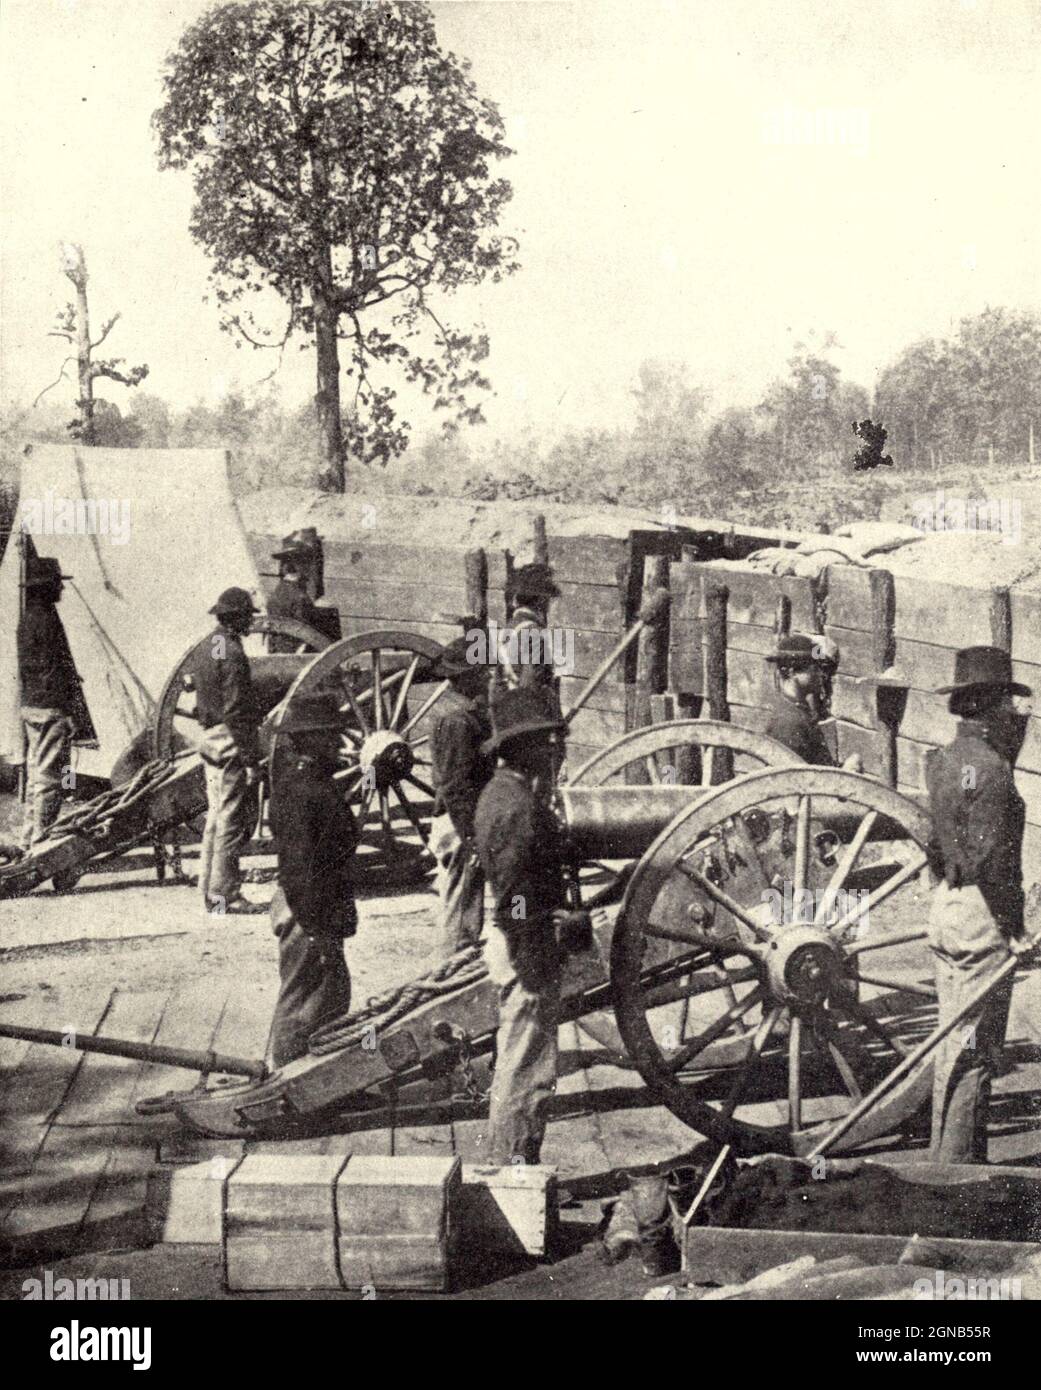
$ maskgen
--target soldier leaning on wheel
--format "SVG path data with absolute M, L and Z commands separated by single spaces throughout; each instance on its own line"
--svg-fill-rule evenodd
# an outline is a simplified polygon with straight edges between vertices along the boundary
M 498 754 L 498 767 L 479 798 L 475 819 L 475 841 L 490 890 L 492 910 L 484 951 L 490 978 L 499 990 L 499 1015 L 489 1117 L 489 1162 L 538 1162 L 556 1077 L 558 1020 L 562 965 L 569 951 L 586 949 L 591 943 L 591 920 L 588 912 L 566 910 L 562 837 L 547 798 L 564 725 L 549 715 L 538 692 L 529 688 L 504 692 L 492 709 L 494 733 L 485 746 L 487 754 Z
M 1026 810 L 1014 782 L 1014 768 L 1026 727 L 1026 716 L 1016 709 L 1013 696 L 1030 696 L 1030 688 L 1013 681 L 1009 654 L 1001 649 L 980 646 L 957 652 L 954 683 L 936 691 L 949 696 L 949 711 L 960 719 L 953 742 L 932 754 L 927 767 L 927 784 L 935 831 L 930 850 L 931 865 L 942 880 L 934 895 L 929 918 L 929 943 L 934 957 L 939 1005 L 938 1026 L 957 1013 L 969 996 L 995 975 L 1009 956 L 1024 949 L 1024 899 L 1021 855 Z M 999 985 L 941 1044 L 935 1059 L 932 1125 L 932 1158 L 951 1163 L 987 1162 L 987 1112 L 993 1070 L 1007 1030 L 1012 981 Z
M 207 912 L 222 914 L 252 913 L 258 909 L 241 894 L 240 854 L 249 837 L 254 806 L 252 790 L 258 778 L 259 756 L 257 738 L 260 716 L 253 689 L 249 663 L 241 643 L 258 611 L 245 589 L 228 588 L 209 611 L 217 617 L 217 628 L 197 649 L 190 668 L 197 697 L 197 718 L 203 732 L 198 750 L 205 764 L 208 809 L 200 856 L 199 886 Z
M 16 631 L 21 693 L 21 717 L 27 744 L 26 814 L 21 845 L 27 852 L 42 836 L 60 812 L 63 791 L 62 778 L 69 766 L 74 732 L 74 714 L 81 700 L 80 683 L 57 606 L 62 596 L 64 579 L 57 559 L 36 556 L 28 561 L 25 583 L 25 606 Z
M 278 859 L 278 886 L 271 904 L 271 924 L 279 942 L 280 990 L 271 1027 L 269 1054 L 272 1065 L 281 1066 L 306 1053 L 308 1038 L 323 1022 L 350 1010 L 351 982 L 344 956 L 344 941 L 356 932 L 357 919 L 351 869 L 357 838 L 356 821 L 332 777 L 337 766 L 342 718 L 334 695 L 300 696 L 287 709 L 278 729 L 291 740 L 292 757 L 277 782 L 277 796 L 272 797 L 271 818 Z
M 764 659 L 776 668 L 777 704 L 766 729 L 767 735 L 783 744 L 807 763 L 835 767 L 835 760 L 820 728 L 819 717 L 828 673 L 837 666 L 838 652 L 834 644 L 803 634 L 791 634 L 779 638 L 775 652 Z M 860 756 L 854 753 L 841 765 L 848 770 L 860 771 L 862 767 Z
M 432 675 L 450 681 L 450 689 L 434 709 L 430 744 L 435 798 L 429 845 L 437 863 L 437 885 L 442 907 L 442 951 L 446 957 L 480 939 L 483 925 L 484 875 L 474 847 L 474 818 L 478 799 L 492 772 L 492 759 L 481 750 L 490 733 L 487 709 L 487 668 L 467 660 L 472 648 L 467 637 L 457 638 L 445 648 Z

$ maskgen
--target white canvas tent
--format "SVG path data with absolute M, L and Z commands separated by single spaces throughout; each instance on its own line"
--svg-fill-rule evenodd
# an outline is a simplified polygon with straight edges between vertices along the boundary
M 70 579 L 59 608 L 97 737 L 97 748 L 78 747 L 75 766 L 82 775 L 105 777 L 134 737 L 150 726 L 163 685 L 183 653 L 213 623 L 208 611 L 220 591 L 233 584 L 257 592 L 259 579 L 228 479 L 226 450 L 135 450 L 36 445 L 23 457 L 16 525 L 30 529 L 37 554 L 55 556 Z M 0 758 L 14 764 L 22 761 L 16 638 L 20 599 L 20 543 L 14 534 L 0 565 Z

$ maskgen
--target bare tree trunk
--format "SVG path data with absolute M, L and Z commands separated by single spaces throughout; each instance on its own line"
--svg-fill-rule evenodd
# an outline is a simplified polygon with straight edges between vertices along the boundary
M 332 250 L 324 215 L 329 199 L 329 178 L 324 155 L 316 143 L 310 151 L 314 201 L 314 235 L 319 254 L 317 275 L 312 287 L 316 352 L 317 387 L 315 399 L 324 456 L 320 484 L 325 490 L 343 492 L 347 489 L 341 415 L 339 354 L 337 333 L 340 313 L 336 302 Z
M 87 284 L 88 277 L 82 248 L 71 248 L 64 272 L 75 287 L 77 300 L 76 330 L 79 391 L 78 407 L 80 414 L 79 438 L 84 444 L 93 446 L 96 441 L 94 414 L 93 381 Z
M 340 370 L 337 333 L 338 315 L 326 298 L 322 287 L 315 286 L 312 291 L 314 308 L 317 374 L 316 406 L 323 449 L 322 487 L 330 491 L 345 492 L 346 482 L 340 396 Z

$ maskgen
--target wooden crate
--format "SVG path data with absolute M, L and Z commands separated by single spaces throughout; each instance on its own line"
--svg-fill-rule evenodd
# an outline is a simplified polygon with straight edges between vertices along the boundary
M 457 1156 L 409 1156 L 387 1157 L 356 1155 L 347 1163 L 336 1186 L 336 1206 L 340 1271 L 344 1287 L 356 1289 L 437 1291 L 446 1289 L 450 1281 L 456 1218 L 462 1183 L 462 1164 Z
M 289 1155 L 247 1154 L 226 1182 L 223 1249 L 225 1286 L 230 1290 L 239 1291 L 340 1288 L 336 1234 L 336 1183 L 347 1161 L 346 1153 L 330 1155 Z
M 459 1249 L 461 1258 L 479 1264 L 484 1253 L 542 1256 L 546 1254 L 555 1233 L 557 1222 L 557 1198 L 556 1169 L 550 1166 L 513 1164 L 500 1167 L 465 1164 L 462 1171 L 462 1185 L 459 1207 Z

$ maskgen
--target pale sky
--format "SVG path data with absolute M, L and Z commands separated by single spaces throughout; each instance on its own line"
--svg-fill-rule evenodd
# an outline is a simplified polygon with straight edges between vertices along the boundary
M 516 189 L 502 227 L 519 235 L 522 269 L 512 280 L 461 296 L 445 313 L 458 326 L 482 322 L 493 339 L 489 371 L 497 394 L 485 406 L 493 432 L 528 426 L 549 437 L 569 428 L 626 423 L 636 370 L 647 357 L 683 360 L 717 406 L 754 401 L 798 341 L 834 329 L 845 349 L 835 360 L 870 390 L 877 372 L 902 347 L 988 305 L 1041 307 L 1041 57 L 1041 4 L 1036 0 L 617 0 L 459 0 L 434 6 L 442 44 L 471 59 L 478 88 L 499 103 L 516 156 L 502 167 Z M 187 233 L 192 194 L 188 175 L 158 172 L 148 118 L 160 100 L 159 64 L 210 0 L 2 0 L 3 400 L 26 403 L 57 373 L 63 343 L 45 335 L 72 288 L 59 272 L 57 245 L 62 238 L 83 242 L 91 271 L 93 321 L 124 314 L 105 350 L 152 367 L 146 387 L 180 406 L 218 394 L 236 379 L 247 386 L 271 371 L 272 356 L 234 347 L 205 303 L 207 261 Z M 288 352 L 278 380 L 290 401 L 313 393 L 313 353 Z M 125 409 L 128 392 L 107 382 L 102 392 Z

